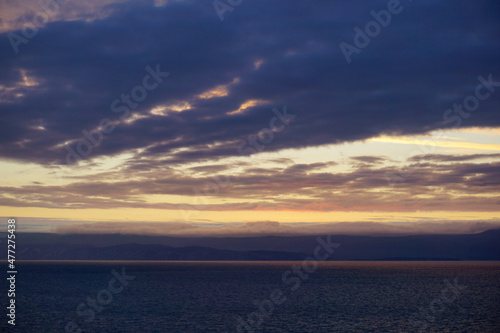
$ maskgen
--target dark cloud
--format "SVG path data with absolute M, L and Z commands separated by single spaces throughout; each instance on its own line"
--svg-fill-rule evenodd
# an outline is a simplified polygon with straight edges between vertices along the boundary
M 229 167 L 225 165 L 206 165 L 208 166 L 204 166 L 192 167 L 188 169 L 190 170 L 198 173 L 205 174 L 211 174 L 222 171 L 227 170 Z
M 141 83 L 147 66 L 157 66 L 171 74 L 132 111 L 137 115 L 147 116 L 129 124 L 122 122 L 95 147 L 88 158 L 142 149 L 134 168 L 147 171 L 149 161 L 167 155 L 175 163 L 239 155 L 237 147 L 242 140 L 270 126 L 274 106 L 280 110 L 284 105 L 297 117 L 264 148 L 268 151 L 365 139 L 380 134 L 420 133 L 443 126 L 443 112 L 475 91 L 478 76 L 492 74 L 495 81 L 500 81 L 500 11 L 495 1 L 401 1 L 405 9 L 348 65 L 339 47 L 341 41 L 353 43 L 355 25 L 363 27 L 371 18 L 369 11 L 385 9 L 387 1 L 321 1 L 313 3 L 295 0 L 268 1 L 256 0 L 243 3 L 221 23 L 210 2 L 179 1 L 156 7 L 150 2 L 135 1 L 114 5 L 111 15 L 94 21 L 62 21 L 49 23 L 16 54 L 11 50 L 6 32 L 0 35 L 4 50 L 0 55 L 0 108 L 2 123 L 0 134 L 0 154 L 5 158 L 48 164 L 65 162 L 67 152 L 63 144 L 69 141 L 74 149 L 77 141 L 84 139 L 81 131 L 95 129 L 103 118 L 118 120 L 120 114 L 111 112 L 111 102 Z M 480 110 L 463 120 L 462 126 L 500 126 L 500 93 L 481 103 Z M 159 105 L 171 105 L 182 101 L 191 104 L 190 110 L 164 116 L 148 114 L 149 110 Z M 227 85 L 228 95 L 201 100 L 198 95 L 219 85 Z M 265 101 L 249 108 L 242 114 L 228 114 L 249 100 Z M 25 84 L 22 71 L 39 85 Z M 255 63 L 260 60 L 262 65 L 256 70 Z
M 425 161 L 440 162 L 463 162 L 475 160 L 480 159 L 496 159 L 500 158 L 500 154 L 481 154 L 459 155 L 454 155 L 432 154 L 428 154 L 424 155 L 411 156 L 408 160 L 412 162 L 421 162 Z
M 326 163 L 318 162 L 320 163 L 302 164 L 297 164 L 290 166 L 283 172 L 289 175 L 296 174 L 303 174 L 310 171 L 315 171 L 315 170 L 324 168 L 330 166 L 336 165 L 336 163 L 334 162 L 330 162 Z
M 378 164 L 382 163 L 387 159 L 381 158 L 383 157 L 369 156 L 358 156 L 354 157 L 351 157 L 352 160 L 369 164 Z

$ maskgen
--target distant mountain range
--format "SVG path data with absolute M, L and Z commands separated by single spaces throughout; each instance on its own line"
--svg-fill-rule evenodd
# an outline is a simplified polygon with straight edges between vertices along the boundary
M 161 236 L 123 235 L 91 235 L 87 234 L 69 235 L 33 233 L 16 233 L 16 260 L 206 260 L 301 260 L 311 255 L 318 244 L 317 236 L 291 236 L 237 237 L 217 238 L 213 237 L 195 238 L 184 238 Z M 476 234 L 460 235 L 423 235 L 401 236 L 352 236 L 344 235 L 330 236 L 331 242 L 341 243 L 329 260 L 500 260 L 500 228 Z M 5 233 L 1 233 L 0 246 L 6 250 L 0 252 L 0 259 L 5 260 L 7 256 Z

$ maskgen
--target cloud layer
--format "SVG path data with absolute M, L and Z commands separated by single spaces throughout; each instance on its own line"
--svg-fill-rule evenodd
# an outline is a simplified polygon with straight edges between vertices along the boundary
M 0 106 L 2 121 L 0 136 L 0 155 L 7 158 L 44 164 L 65 163 L 68 145 L 74 149 L 84 138 L 82 130 L 95 130 L 104 117 L 116 121 L 113 133 L 105 134 L 101 144 L 92 148 L 90 158 L 132 151 L 140 158 L 153 159 L 167 156 L 170 164 L 238 155 L 237 144 L 269 125 L 275 107 L 281 109 L 285 105 L 297 118 L 279 134 L 284 138 L 266 146 L 266 151 L 360 140 L 383 134 L 420 133 L 450 125 L 443 123 L 443 112 L 473 93 L 479 75 L 486 77 L 492 72 L 495 81 L 500 81 L 500 6 L 494 1 L 436 1 L 400 2 L 406 8 L 348 65 L 339 47 L 341 41 L 353 43 L 355 25 L 362 27 L 373 18 L 368 13 L 386 8 L 386 1 L 321 1 L 313 4 L 294 0 L 268 2 L 255 0 L 240 5 L 221 22 L 210 2 L 176 1 L 159 6 L 153 2 L 134 1 L 113 4 L 108 16 L 83 19 L 61 20 L 48 23 L 16 54 L 9 48 L 8 31 L 0 35 L 4 50 L 0 55 Z M 110 109 L 112 102 L 142 83 L 146 66 L 157 66 L 171 75 L 134 108 L 130 108 L 131 119 L 124 121 Z M 463 120 L 462 126 L 500 126 L 500 93 L 481 103 L 480 110 Z
M 162 165 L 148 164 L 146 171 L 134 161 L 125 164 L 116 176 L 115 172 L 97 174 L 91 177 L 73 177 L 74 182 L 67 185 L 41 185 L 36 184 L 18 187 L 0 186 L 0 206 L 56 208 L 152 208 L 180 210 L 185 209 L 218 211 L 261 210 L 356 211 L 382 211 L 393 212 L 416 211 L 477 211 L 490 212 L 499 211 L 500 165 L 497 154 L 449 155 L 434 154 L 410 157 L 410 163 L 402 165 L 386 164 L 388 160 L 381 157 L 368 159 L 364 156 L 352 158 L 351 169 L 346 172 L 331 172 L 324 169 L 333 163 L 290 164 L 268 168 L 256 168 L 251 162 L 239 163 L 240 172 L 230 176 L 224 174 L 232 169 L 228 166 L 212 165 L 190 169 L 190 173 L 182 169 L 166 168 Z M 151 202 L 146 199 L 151 195 L 178 195 L 192 199 L 183 204 L 164 202 Z M 232 199 L 230 203 L 220 203 L 219 197 Z M 481 158 L 492 158 L 495 162 L 481 161 Z M 457 159 L 463 163 L 454 163 Z

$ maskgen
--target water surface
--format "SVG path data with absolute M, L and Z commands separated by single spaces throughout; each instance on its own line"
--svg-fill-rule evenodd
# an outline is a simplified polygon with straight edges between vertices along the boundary
M 66 262 L 19 262 L 16 288 L 17 316 L 15 329 L 9 326 L 5 315 L 0 327 L 2 332 L 65 332 L 66 327 L 75 332 L 103 332 L 238 332 L 265 332 L 401 332 L 500 332 L 500 263 L 490 262 L 321 262 L 316 269 L 309 267 L 311 273 L 306 273 L 302 267 L 294 274 L 292 266 L 301 266 L 301 262 Z M 126 274 L 136 277 L 118 292 L 120 285 L 117 280 L 110 285 L 116 293 L 109 292 L 110 281 L 114 278 L 112 271 L 122 272 L 123 267 Z M 105 305 L 97 304 L 94 311 L 88 304 L 88 298 L 94 301 L 99 294 Z M 445 280 L 460 287 L 453 294 Z M 253 303 L 266 301 L 261 310 Z M 5 296 L 2 306 L 7 307 Z M 5 280 L 2 289 L 7 290 Z M 272 299 L 279 300 L 278 305 Z

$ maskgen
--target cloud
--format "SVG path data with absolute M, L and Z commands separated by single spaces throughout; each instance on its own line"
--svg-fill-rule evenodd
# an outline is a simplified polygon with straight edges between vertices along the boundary
M 104 16 L 95 17 L 94 2 L 78 16 L 65 12 L 40 28 L 38 34 L 20 47 L 18 55 L 8 50 L 0 55 L 0 108 L 2 112 L 2 127 L 0 133 L 0 153 L 4 158 L 50 165 L 66 163 L 66 144 L 74 147 L 85 138 L 81 131 L 96 129 L 103 118 L 118 119 L 118 115 L 110 110 L 112 102 L 142 82 L 146 66 L 159 66 L 171 75 L 132 111 L 136 121 L 118 123 L 114 132 L 104 135 L 101 145 L 94 146 L 90 158 L 132 152 L 145 161 L 167 156 L 171 163 L 214 160 L 229 156 L 238 156 L 237 144 L 268 126 L 274 115 L 271 109 L 286 106 L 296 117 L 264 150 L 271 151 L 361 140 L 385 134 L 408 134 L 423 133 L 443 126 L 443 112 L 473 92 L 478 76 L 492 73 L 495 81 L 500 79 L 499 7 L 491 1 L 452 1 L 412 2 L 360 55 L 348 66 L 338 45 L 343 41 L 351 42 L 354 37 L 353 26 L 362 26 L 371 19 L 369 11 L 384 8 L 385 2 L 362 1 L 310 3 L 296 0 L 276 1 L 270 7 L 267 1 L 255 0 L 238 7 L 221 23 L 210 2 L 173 1 L 160 6 L 152 1 L 115 2 Z M 463 127 L 500 126 L 500 95 L 496 93 L 481 104 L 481 109 L 463 121 Z M 174 112 L 158 113 L 151 110 L 167 109 L 173 105 L 185 105 Z M 2 45 L 10 45 L 5 31 L 0 37 Z M 223 86 L 226 93 L 205 95 Z M 250 105 L 239 113 L 232 113 L 243 105 Z M 147 163 L 136 167 L 147 168 Z
M 165 169 L 159 162 L 154 169 L 134 174 L 124 170 L 117 179 L 112 172 L 101 175 L 74 177 L 74 182 L 66 185 L 54 186 L 27 185 L 19 187 L 7 186 L 0 187 L 0 206 L 60 208 L 157 208 L 178 210 L 188 208 L 205 211 L 265 210 L 276 211 L 282 210 L 315 211 L 416 211 L 420 210 L 435 211 L 498 211 L 500 187 L 500 163 L 497 158 L 495 162 L 446 164 L 427 162 L 406 163 L 402 166 L 386 165 L 355 164 L 351 170 L 341 172 L 324 169 L 330 163 L 320 163 L 285 165 L 264 169 L 245 164 L 239 173 L 233 175 L 233 169 L 210 164 L 190 171 L 196 171 L 190 174 L 182 167 Z M 176 195 L 184 198 L 184 206 L 167 201 L 158 203 L 146 200 L 150 195 Z M 215 187 L 217 182 L 224 185 L 216 194 L 211 186 L 208 191 L 203 190 L 211 183 Z M 390 174 L 402 179 L 392 184 Z M 230 203 L 221 199 L 231 198 Z M 468 160 L 473 160 L 476 155 L 472 155 Z M 202 201 L 199 196 L 206 196 Z
M 351 157 L 351 159 L 356 161 L 365 163 L 370 164 L 379 164 L 384 162 L 385 160 L 385 158 L 373 156 L 354 156 L 356 157 Z
M 208 166 L 204 166 L 192 167 L 188 169 L 190 170 L 199 173 L 207 175 L 213 174 L 217 172 L 223 171 L 228 169 L 230 167 L 223 165 L 206 165 Z
M 408 160 L 412 162 L 428 161 L 437 162 L 464 162 L 471 161 L 479 159 L 496 159 L 500 158 L 500 154 L 481 154 L 459 155 L 455 155 L 433 154 L 427 154 L 425 155 L 419 155 L 410 157 Z
M 2 4 L 2 18 L 0 21 L 0 32 L 6 32 L 20 30 L 26 25 L 25 21 L 33 22 L 33 15 L 43 15 L 43 18 L 39 18 L 37 22 L 42 23 L 37 25 L 44 25 L 47 23 L 61 21 L 77 21 L 79 20 L 90 21 L 108 16 L 112 11 L 112 4 L 117 3 L 124 2 L 124 0 L 89 0 L 74 2 L 76 1 L 47 1 L 26 0 L 22 1 L 5 1 Z

